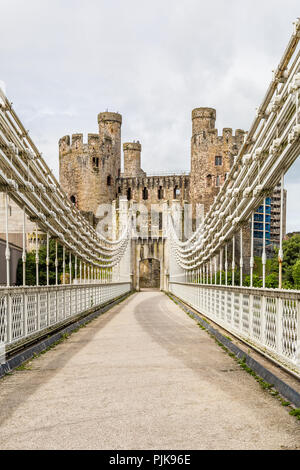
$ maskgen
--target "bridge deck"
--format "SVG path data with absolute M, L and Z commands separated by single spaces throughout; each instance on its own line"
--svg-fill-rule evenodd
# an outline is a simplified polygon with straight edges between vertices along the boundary
M 161 448 L 214 449 L 295 448 L 300 442 L 300 425 L 279 402 L 261 389 L 254 379 L 240 369 L 236 362 L 230 357 L 165 295 L 159 292 L 142 292 L 131 297 L 79 331 L 47 353 L 32 361 L 26 370 L 18 371 L 0 381 L 0 449 L 22 448 L 31 449 L 110 449 L 146 449 Z

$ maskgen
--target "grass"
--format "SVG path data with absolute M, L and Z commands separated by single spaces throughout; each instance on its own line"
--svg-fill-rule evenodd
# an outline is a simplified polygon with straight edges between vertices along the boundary
M 288 413 L 291 415 L 297 417 L 298 420 L 300 420 L 300 408 L 295 408 L 297 409 L 293 409 Z

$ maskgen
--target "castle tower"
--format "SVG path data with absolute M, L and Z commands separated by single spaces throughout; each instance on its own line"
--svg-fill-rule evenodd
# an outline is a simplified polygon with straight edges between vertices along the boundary
M 123 144 L 124 160 L 124 172 L 123 177 L 136 177 L 141 176 L 145 174 L 141 168 L 141 145 L 139 141 L 135 142 L 125 143 Z
M 78 209 L 89 215 L 96 215 L 99 204 L 110 204 L 117 196 L 116 183 L 117 179 L 120 175 L 121 161 L 121 130 L 122 116 L 117 113 L 112 113 L 107 112 L 98 114 L 99 134 L 88 134 L 88 143 L 83 143 L 83 134 L 73 134 L 71 139 L 67 136 L 62 137 L 59 141 L 59 155 L 60 181 L 63 188 L 72 202 L 78 207 Z
M 204 214 L 207 213 L 226 177 L 230 170 L 233 155 L 237 154 L 243 139 L 244 132 L 239 129 L 233 137 L 232 128 L 224 128 L 221 136 L 218 135 L 218 131 L 215 127 L 216 115 L 216 110 L 212 108 L 196 108 L 192 112 L 191 162 L 190 185 L 190 201 L 193 205 L 193 218 L 195 217 L 196 211 L 196 204 L 203 204 L 204 208 Z

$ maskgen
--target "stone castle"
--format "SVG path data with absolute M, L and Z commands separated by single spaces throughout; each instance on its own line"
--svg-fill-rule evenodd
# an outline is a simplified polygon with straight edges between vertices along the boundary
M 216 117 L 216 110 L 211 108 L 197 108 L 192 111 L 191 168 L 189 174 L 147 176 L 141 167 L 141 142 L 128 142 L 123 144 L 124 170 L 121 174 L 121 133 L 122 117 L 119 113 L 103 112 L 98 115 L 99 134 L 88 134 L 87 144 L 83 142 L 83 134 L 62 137 L 59 141 L 59 160 L 60 182 L 71 201 L 96 225 L 98 220 L 97 208 L 102 204 L 108 204 L 125 198 L 129 201 L 144 204 L 150 212 L 151 205 L 156 204 L 159 215 L 159 229 L 162 229 L 162 216 L 164 204 L 178 203 L 182 208 L 185 203 L 191 203 L 194 219 L 196 204 L 201 204 L 206 213 L 226 178 L 234 158 L 243 142 L 245 131 L 238 129 L 234 135 L 231 128 L 224 128 L 222 135 L 218 135 L 218 131 L 215 127 Z M 151 286 L 162 287 L 159 277 L 163 268 L 166 272 L 168 268 L 165 257 L 163 237 L 161 233 L 156 237 L 137 237 L 133 265 L 133 274 L 136 287 Z
M 59 141 L 59 157 L 60 183 L 72 202 L 84 213 L 96 215 L 97 208 L 100 204 L 109 203 L 123 195 L 129 200 L 141 202 L 150 208 L 150 204 L 160 204 L 164 201 L 179 200 L 182 205 L 185 200 L 193 205 L 199 203 L 204 205 L 204 213 L 207 211 L 229 171 L 234 157 L 237 153 L 243 141 L 245 132 L 237 129 L 234 136 L 231 128 L 224 128 L 221 137 L 215 127 L 216 111 L 211 108 L 195 108 L 192 113 L 191 164 L 190 174 L 155 176 L 149 176 L 141 169 L 141 144 L 137 142 L 123 143 L 124 163 L 124 170 L 121 174 L 121 131 L 122 117 L 119 113 L 105 112 L 98 114 L 99 134 L 88 134 L 87 143 L 83 143 L 83 134 L 75 134 L 62 137 Z

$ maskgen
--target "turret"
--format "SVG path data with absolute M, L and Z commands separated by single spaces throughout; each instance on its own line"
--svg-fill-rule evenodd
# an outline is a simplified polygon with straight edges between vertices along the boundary
M 144 173 L 141 167 L 141 145 L 139 141 L 135 142 L 123 143 L 124 161 L 124 177 L 135 177 L 140 176 Z
M 192 112 L 192 134 L 193 136 L 198 135 L 204 130 L 210 130 L 215 128 L 216 114 L 216 110 L 213 108 L 204 108 L 200 107 L 202 108 L 195 108 Z
M 112 145 L 112 152 L 114 156 L 116 169 L 116 175 L 121 167 L 121 131 L 122 117 L 119 113 L 107 112 L 103 112 L 98 114 L 99 133 L 100 139 L 100 144 L 104 145 L 107 138 L 111 139 Z

